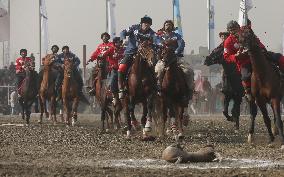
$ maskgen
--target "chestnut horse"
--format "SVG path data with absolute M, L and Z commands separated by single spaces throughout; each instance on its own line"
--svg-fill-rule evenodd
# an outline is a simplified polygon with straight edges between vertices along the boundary
M 107 61 L 104 59 L 99 59 L 101 60 L 97 60 L 97 64 L 95 67 L 94 82 L 96 90 L 96 101 L 98 102 L 101 109 L 101 129 L 103 133 L 105 130 L 105 123 L 106 117 L 110 118 L 111 126 L 109 124 L 109 119 L 107 119 L 107 129 L 112 128 L 113 122 L 113 114 L 115 119 L 114 120 L 117 128 L 120 128 L 120 121 L 119 123 L 120 112 L 122 109 L 121 103 L 117 103 L 116 105 L 111 104 L 113 99 L 112 95 L 109 90 L 108 92 L 107 83 L 107 73 L 108 75 L 107 68 Z
M 21 96 L 19 99 L 19 103 L 22 109 L 22 119 L 25 119 L 27 124 L 29 124 L 31 110 L 30 110 L 32 105 L 35 100 L 38 93 L 38 75 L 36 71 L 35 72 L 33 63 L 29 62 L 24 63 L 25 77 L 21 84 L 20 88 L 19 89 L 19 93 Z
M 124 106 L 126 108 L 125 114 L 127 121 L 127 137 L 130 138 L 130 132 L 132 127 L 131 120 L 135 120 L 134 109 L 135 111 L 135 105 L 142 102 L 143 110 L 141 119 L 141 123 L 143 130 L 143 134 L 144 138 L 151 138 L 146 134 L 150 129 L 150 123 L 152 120 L 152 101 L 156 83 L 154 73 L 154 65 L 155 53 L 153 49 L 149 40 L 145 40 L 139 44 L 137 54 L 133 56 L 133 61 L 131 66 L 127 81 L 128 93 L 126 96 Z M 145 126 L 147 121 L 147 128 Z
M 177 60 L 178 60 L 175 54 L 174 48 L 164 45 L 161 50 L 158 59 L 165 61 L 166 70 L 163 78 L 161 90 L 162 94 L 160 98 L 161 103 L 162 117 L 163 122 L 162 127 L 162 136 L 165 131 L 165 126 L 167 119 L 168 114 L 175 119 L 175 123 L 178 127 L 178 131 L 173 132 L 178 134 L 177 137 L 179 138 L 183 137 L 183 121 L 184 107 L 188 105 L 189 99 L 190 98 L 187 93 L 188 91 L 184 74 L 182 70 L 178 65 Z M 186 96 L 188 98 L 186 101 L 182 98 Z
M 42 121 L 43 113 L 45 113 L 47 118 L 48 117 L 54 122 L 52 123 L 56 123 L 56 100 L 55 83 L 57 72 L 53 69 L 54 55 L 52 54 L 48 54 L 44 59 L 43 66 L 44 64 L 43 73 L 43 78 L 40 84 L 39 95 L 40 101 L 41 113 L 39 123 L 43 122 Z M 49 103 L 49 111 L 47 111 L 47 107 L 46 102 L 48 101 Z
M 274 123 L 276 123 L 279 133 L 281 141 L 281 149 L 284 149 L 283 124 L 281 117 L 280 102 L 282 97 L 283 85 L 281 81 L 280 74 L 272 64 L 267 60 L 266 55 L 261 49 L 258 44 L 257 40 L 258 40 L 253 31 L 249 28 L 244 27 L 240 30 L 239 35 L 239 41 L 242 47 L 249 55 L 252 67 L 251 84 L 252 101 L 256 101 L 257 104 L 263 114 L 264 122 L 268 130 L 269 136 L 269 143 L 274 141 L 274 136 L 271 129 L 271 123 L 270 119 L 268 115 L 266 104 L 271 104 L 272 109 L 274 114 Z M 248 139 L 249 143 L 252 142 L 253 138 L 255 119 L 255 117 L 251 117 L 251 124 Z
M 68 59 L 64 59 L 64 77 L 62 87 L 62 98 L 64 110 L 66 114 L 65 120 L 65 124 L 70 125 L 71 114 L 72 116 L 72 126 L 74 126 L 76 124 L 77 120 L 77 110 L 79 102 L 80 97 L 79 94 L 79 90 L 78 92 L 79 87 L 77 82 L 75 79 L 74 72 L 73 70 L 77 69 L 73 62 L 72 61 Z

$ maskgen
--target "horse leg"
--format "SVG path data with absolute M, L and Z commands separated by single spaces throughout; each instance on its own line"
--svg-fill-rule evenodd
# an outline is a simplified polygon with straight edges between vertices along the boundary
M 106 110 L 108 114 L 108 118 L 110 119 L 110 124 L 108 128 L 111 129 L 113 129 L 114 128 L 113 115 L 114 114 L 110 107 L 106 106 Z
M 44 105 L 42 100 L 43 100 L 41 96 L 40 95 L 39 99 L 41 112 L 39 121 L 38 122 L 38 123 L 42 123 L 42 121 L 44 110 Z
M 280 138 L 281 142 L 281 149 L 284 149 L 284 143 L 283 128 L 283 123 L 281 119 L 280 103 L 280 100 L 278 99 L 272 99 L 271 102 L 273 110 L 274 116 L 276 120 L 276 124 L 279 131 Z
M 131 119 L 131 125 L 135 128 L 133 129 L 137 130 L 139 129 L 138 124 L 138 122 L 135 116 L 135 111 L 134 113 L 135 109 L 135 99 L 132 97 L 130 97 L 129 104 L 129 111 Z
M 146 115 L 147 120 L 145 126 L 145 130 L 146 132 L 150 132 L 151 130 L 152 119 L 153 107 L 153 95 L 149 95 L 151 96 L 147 99 L 145 104 L 146 108 L 147 108 L 145 113 Z
M 62 97 L 64 110 L 66 114 L 65 120 L 65 124 L 69 125 L 69 113 L 70 115 L 69 111 L 70 113 L 69 109 L 68 100 L 65 98 L 63 98 Z
M 166 123 L 168 118 L 167 113 L 167 107 L 165 102 L 163 102 L 162 105 L 162 133 L 161 131 L 162 136 L 164 136 Z M 172 131 L 169 130 L 168 129 L 166 133 L 168 134 Z M 170 121 L 167 122 L 170 124 Z M 169 128 L 169 125 L 168 126 Z
M 147 104 L 145 100 L 142 104 L 143 110 L 143 111 L 141 119 L 141 125 L 143 129 L 143 135 L 145 135 L 148 133 L 145 133 L 150 131 L 148 127 L 146 130 L 145 124 L 146 126 L 147 116 L 147 111 L 148 113 Z
M 50 101 L 50 111 L 51 109 L 50 114 L 51 116 L 54 124 L 58 123 L 57 122 L 56 117 L 56 100 L 55 96 L 51 96 Z
M 77 122 L 77 110 L 79 102 L 79 97 L 75 97 L 73 101 L 72 108 L 72 126 L 76 126 L 75 125 Z
M 231 96 L 227 94 L 223 95 L 225 96 L 224 99 L 224 104 L 223 102 L 224 106 L 223 115 L 226 117 L 227 121 L 233 121 L 232 118 L 228 113 L 228 109 L 231 98 Z
M 176 116 L 178 123 L 178 129 L 179 133 L 178 135 L 178 139 L 180 139 L 184 138 L 183 130 L 183 126 L 182 119 L 183 119 L 184 107 L 182 106 L 177 106 L 177 112 Z
M 261 98 L 257 98 L 257 104 L 262 113 L 265 125 L 266 125 L 269 135 L 269 144 L 274 141 L 274 136 L 271 129 L 271 121 L 269 117 L 267 109 L 265 100 Z
M 240 106 L 242 101 L 242 97 L 237 95 L 236 95 L 234 96 L 233 97 L 233 106 L 232 111 L 231 109 L 233 119 L 235 122 L 235 128 L 237 132 L 239 129 L 239 122 L 240 110 Z
M 250 119 L 251 119 L 249 132 L 248 139 L 248 143 L 252 143 L 253 141 L 254 128 L 255 124 L 255 119 L 257 112 L 257 107 L 254 101 L 254 99 L 250 101 L 249 100 L 250 115 Z

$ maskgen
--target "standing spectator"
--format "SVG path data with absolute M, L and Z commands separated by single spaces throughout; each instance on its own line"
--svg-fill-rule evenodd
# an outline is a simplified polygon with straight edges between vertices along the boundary
M 11 111 L 11 115 L 15 115 L 17 110 L 16 109 L 18 101 L 18 95 L 16 90 L 12 90 L 14 91 L 10 94 L 10 99 Z

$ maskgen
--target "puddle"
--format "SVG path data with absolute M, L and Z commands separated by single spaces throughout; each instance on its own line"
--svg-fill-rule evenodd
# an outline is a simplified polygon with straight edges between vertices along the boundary
M 140 168 L 161 169 L 168 168 L 189 169 L 221 169 L 240 168 L 244 169 L 251 168 L 284 168 L 284 161 L 272 161 L 264 160 L 242 159 L 232 159 L 226 158 L 228 159 L 222 159 L 222 161 L 220 162 L 202 163 L 196 163 L 176 164 L 172 164 L 167 162 L 163 160 L 147 159 L 141 160 L 137 159 L 119 160 L 112 160 L 100 161 L 96 163 L 99 166 L 105 167 L 136 168 Z

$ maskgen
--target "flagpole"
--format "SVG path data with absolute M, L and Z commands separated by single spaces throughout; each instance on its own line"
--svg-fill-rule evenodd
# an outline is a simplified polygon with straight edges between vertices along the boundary
M 42 48 L 41 45 L 41 31 L 42 33 L 41 24 L 41 0 L 39 0 L 39 67 L 41 64 L 41 58 L 42 54 L 41 51 L 42 53 L 41 48 Z
M 106 0 L 106 32 L 108 32 L 109 23 L 108 18 L 108 0 Z
M 207 0 L 208 14 L 208 48 L 209 54 L 211 50 L 211 45 L 210 47 L 211 41 L 210 26 L 210 9 L 211 1 L 209 0 Z
M 172 14 L 173 22 L 175 25 L 174 16 L 174 1 L 176 0 L 172 0 Z

